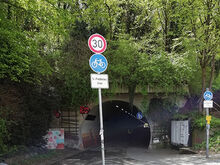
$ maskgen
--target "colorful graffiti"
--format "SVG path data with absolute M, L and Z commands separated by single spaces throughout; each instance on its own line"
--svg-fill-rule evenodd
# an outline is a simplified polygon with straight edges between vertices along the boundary
M 50 129 L 48 132 L 47 137 L 48 141 L 47 139 L 47 148 L 50 149 L 64 149 L 64 129 Z

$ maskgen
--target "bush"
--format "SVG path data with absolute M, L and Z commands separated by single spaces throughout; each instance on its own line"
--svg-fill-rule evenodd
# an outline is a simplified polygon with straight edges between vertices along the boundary
M 218 131 L 214 132 L 214 133 L 213 137 L 211 137 L 209 142 L 210 144 L 210 148 L 212 151 L 219 152 L 220 150 L 220 132 Z
M 213 133 L 215 134 L 214 135 L 210 137 L 209 142 L 209 149 L 212 151 L 216 152 L 220 152 L 220 132 L 218 131 Z M 205 141 L 200 144 L 196 144 L 194 147 L 194 149 L 199 150 L 203 149 L 204 151 L 206 148 L 206 141 Z
M 206 116 L 202 115 L 198 115 L 194 117 L 193 122 L 193 128 L 203 129 L 206 128 Z M 211 129 L 216 129 L 220 128 L 220 119 L 212 116 L 211 123 L 210 125 Z
M 206 127 L 206 116 L 201 114 L 197 112 L 190 112 L 192 113 L 184 114 L 175 114 L 173 118 L 173 119 L 177 119 L 181 120 L 190 119 L 192 120 L 192 127 L 194 128 L 201 129 L 199 130 L 207 128 Z M 220 128 L 220 119 L 212 116 L 211 122 L 210 127 L 211 125 L 211 129 L 216 129 Z
M 8 145 L 7 147 L 6 143 L 9 139 L 9 134 L 7 130 L 6 124 L 6 120 L 2 119 L 0 119 L 0 155 L 5 153 L 7 151 Z
M 15 146 L 11 143 L 12 137 L 11 139 L 13 132 L 12 131 L 17 124 L 14 120 L 13 122 L 11 118 L 13 116 L 9 115 L 11 114 L 12 110 L 6 107 L 0 106 L 0 156 L 6 154 L 15 150 L 16 150 L 16 146 Z
M 46 135 L 47 130 L 48 132 L 49 127 L 52 117 L 51 118 L 52 113 L 51 112 L 53 107 L 48 107 L 50 106 L 47 100 L 42 95 L 41 98 L 37 95 L 33 95 L 35 96 L 29 96 L 28 101 L 28 106 L 27 104 L 24 110 L 25 112 L 23 123 L 23 130 L 24 128 L 22 135 L 23 136 L 25 137 L 24 142 L 25 145 L 38 145 L 44 142 L 42 138 L 42 136 Z
M 210 150 L 211 150 L 215 152 L 219 152 L 220 150 L 220 119 L 212 116 L 212 117 L 210 125 L 210 133 L 209 146 Z M 197 129 L 204 130 L 206 127 L 206 117 L 207 116 L 196 113 L 196 114 L 191 115 L 192 119 L 192 123 L 193 129 Z M 193 147 L 196 149 L 205 149 L 206 147 L 206 142 L 205 140 L 202 144 L 198 144 Z
M 0 152 L 2 153 L 7 151 L 8 153 L 15 146 L 24 145 L 28 146 L 38 145 L 42 145 L 44 142 L 43 137 L 46 133 L 49 128 L 52 117 L 52 110 L 57 109 L 57 99 L 52 96 L 49 96 L 49 94 L 41 92 L 41 93 L 33 89 L 32 90 L 28 88 L 27 93 L 21 95 L 22 99 L 18 101 L 13 98 L 17 98 L 17 95 L 9 95 L 10 101 L 7 100 L 7 102 L 3 99 L 4 103 L 0 104 Z M 13 99 L 17 101 L 12 106 L 12 101 Z

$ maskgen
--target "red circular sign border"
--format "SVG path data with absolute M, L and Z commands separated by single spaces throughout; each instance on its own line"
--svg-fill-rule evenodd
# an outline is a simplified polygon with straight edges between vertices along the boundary
M 98 54 L 102 53 L 106 50 L 107 46 L 107 43 L 104 37 L 101 35 L 97 33 L 95 34 L 94 34 L 90 36 L 88 41 L 88 45 L 91 51 Z M 98 37 L 102 39 L 104 43 L 104 45 L 103 49 L 99 50 L 101 51 L 96 51 L 96 50 L 92 48 L 91 41 L 94 37 Z

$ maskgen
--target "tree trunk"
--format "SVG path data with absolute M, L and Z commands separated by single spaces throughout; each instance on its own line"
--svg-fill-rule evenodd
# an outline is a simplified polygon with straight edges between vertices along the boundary
M 215 68 L 215 55 L 212 56 L 211 65 L 211 71 L 209 83 L 209 89 L 212 90 L 212 86 L 214 78 Z
M 202 93 L 204 93 L 206 88 L 206 67 L 202 67 Z
M 109 17 L 109 21 L 110 33 L 110 40 L 112 40 L 113 36 L 112 22 L 111 10 L 109 5 L 105 2 L 105 4 L 108 10 Z
M 206 86 L 206 67 L 202 67 L 201 70 L 202 68 L 202 85 L 201 96 L 199 102 L 199 112 L 202 113 L 203 111 L 203 93 L 205 92 Z
M 129 94 L 129 104 L 130 112 L 133 113 L 133 105 L 134 97 L 135 93 L 136 85 L 133 85 L 129 87 L 129 92 L 128 90 Z

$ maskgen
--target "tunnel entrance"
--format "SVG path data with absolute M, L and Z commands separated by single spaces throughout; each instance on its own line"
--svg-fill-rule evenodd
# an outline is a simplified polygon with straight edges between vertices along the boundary
M 140 111 L 135 105 L 131 113 L 128 102 L 114 100 L 112 101 L 107 101 L 102 104 L 103 110 L 104 132 L 105 140 L 105 144 L 109 145 L 128 146 L 133 146 L 148 147 L 150 142 L 150 128 L 148 123 L 146 117 L 139 119 L 136 118 L 136 114 Z M 99 109 L 98 105 L 93 108 L 85 119 L 82 129 L 84 133 L 87 132 L 89 136 L 93 138 L 89 143 L 95 145 L 100 145 L 99 128 L 100 128 L 99 121 Z M 82 137 L 83 143 L 85 148 L 88 147 L 88 135 L 86 139 Z

